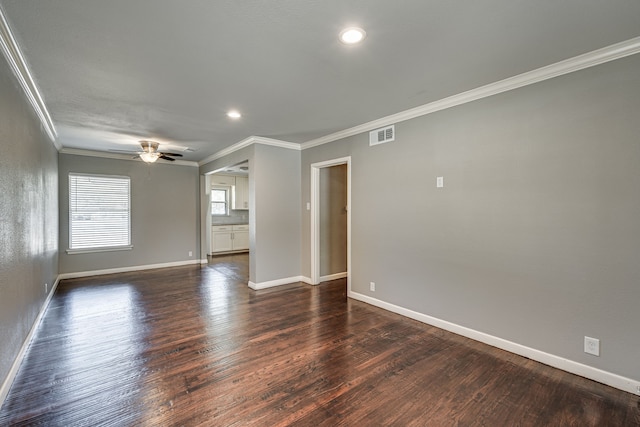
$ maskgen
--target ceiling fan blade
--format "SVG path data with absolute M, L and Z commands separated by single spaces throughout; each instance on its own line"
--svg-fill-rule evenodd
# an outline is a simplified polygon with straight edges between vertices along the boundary
M 158 157 L 165 160 L 174 161 L 176 160 L 172 158 L 164 155 L 164 153 L 160 153 L 162 154 Z
M 166 156 L 183 157 L 183 155 L 178 153 L 165 152 L 161 152 L 159 153 Z

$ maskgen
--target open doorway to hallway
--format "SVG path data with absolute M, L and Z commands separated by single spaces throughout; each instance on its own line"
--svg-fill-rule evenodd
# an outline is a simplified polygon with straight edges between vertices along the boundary
M 344 278 L 347 276 L 347 216 L 348 212 L 347 191 L 347 164 L 341 164 L 320 169 L 319 192 L 319 230 L 320 282 Z
M 351 244 L 350 237 L 351 217 L 350 210 L 351 166 L 350 157 L 311 164 L 311 240 L 312 244 L 311 253 L 311 275 L 312 283 L 316 284 L 331 280 L 346 278 L 348 293 L 350 288 L 350 252 Z

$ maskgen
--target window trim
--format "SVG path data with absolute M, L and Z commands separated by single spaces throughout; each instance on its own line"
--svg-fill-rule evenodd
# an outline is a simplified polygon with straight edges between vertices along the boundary
M 68 207 L 67 211 L 68 217 L 68 248 L 65 253 L 72 255 L 75 254 L 82 254 L 103 252 L 124 251 L 133 249 L 131 228 L 132 213 L 131 198 L 132 187 L 131 182 L 131 177 L 122 175 L 101 174 L 70 172 L 68 172 L 68 193 L 67 197 Z M 125 179 L 129 181 L 128 202 L 128 219 L 127 230 L 129 243 L 125 245 L 99 247 L 81 248 L 71 248 L 72 236 L 72 228 L 71 223 L 72 219 L 71 204 L 71 177 L 74 176 L 103 178 L 114 178 Z

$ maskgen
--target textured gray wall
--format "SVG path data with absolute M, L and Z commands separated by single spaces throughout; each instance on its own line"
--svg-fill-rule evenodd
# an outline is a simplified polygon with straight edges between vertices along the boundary
M 137 161 L 121 160 L 64 154 L 59 155 L 60 223 L 60 273 L 69 273 L 193 260 L 200 260 L 199 191 L 198 167 L 157 163 L 150 165 Z M 127 251 L 101 252 L 69 255 L 65 252 L 68 247 L 68 176 L 69 172 L 129 176 L 131 180 L 131 231 L 133 250 Z M 192 257 L 187 256 L 189 251 L 193 252 Z
M 292 277 L 300 275 L 300 234 L 301 230 L 300 215 L 301 206 L 300 197 L 301 192 L 300 152 L 288 149 L 264 145 L 255 145 L 255 162 L 250 167 L 250 174 L 254 177 L 255 193 L 255 253 L 256 283 Z
M 58 261 L 58 162 L 56 149 L 48 138 L 4 58 L 0 55 L 0 190 L 1 201 L 0 206 L 0 385 L 4 381 L 47 296 L 43 290 L 46 282 L 50 291 L 57 277 Z
M 352 155 L 352 282 L 353 291 L 594 367 L 640 380 L 640 347 L 637 339 L 640 320 L 640 111 L 640 55 L 636 55 L 398 124 L 395 142 L 369 147 L 366 133 L 302 152 L 303 202 L 308 201 L 310 163 Z M 309 211 L 303 211 L 303 274 L 309 274 Z M 601 339 L 601 357 L 583 354 L 583 337 L 587 335 Z M 445 188 L 435 188 L 436 176 L 444 176 Z M 368 282 L 376 281 L 376 293 L 369 292 Z
M 347 212 L 345 208 L 347 204 L 347 165 L 339 165 L 320 169 L 319 202 L 319 216 L 320 220 L 319 237 L 320 275 L 324 276 L 347 272 Z

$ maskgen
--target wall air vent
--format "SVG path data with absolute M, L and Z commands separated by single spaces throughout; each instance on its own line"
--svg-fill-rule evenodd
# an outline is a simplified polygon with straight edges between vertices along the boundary
M 395 125 L 391 125 L 384 128 L 381 128 L 370 132 L 370 138 L 369 145 L 372 146 L 392 141 L 394 141 L 395 137 Z

